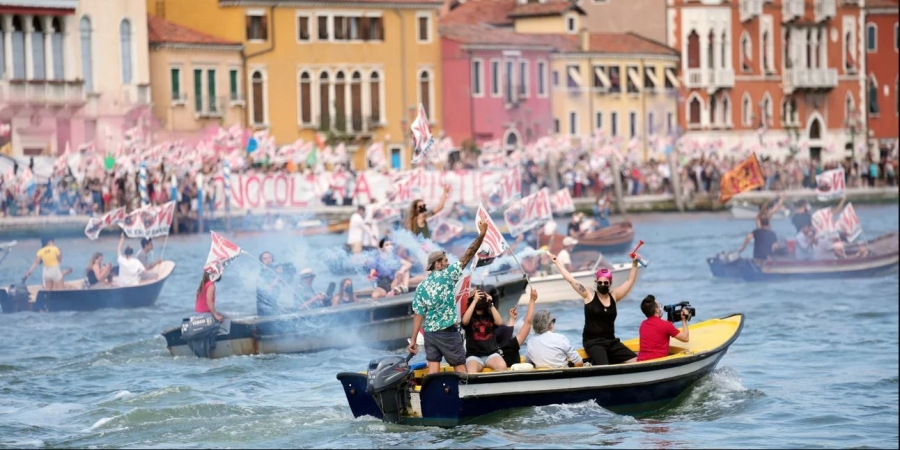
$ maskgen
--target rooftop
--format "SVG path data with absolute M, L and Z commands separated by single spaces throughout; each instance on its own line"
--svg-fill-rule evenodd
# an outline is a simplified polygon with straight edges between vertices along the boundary
M 460 4 L 451 10 L 448 14 L 441 18 L 440 23 L 448 25 L 464 24 L 469 25 L 480 23 L 484 23 L 497 26 L 513 26 L 513 21 L 509 16 L 516 7 L 516 0 L 470 0 Z
M 441 24 L 440 33 L 442 37 L 464 44 L 475 45 L 502 45 L 522 47 L 552 47 L 557 49 L 561 46 L 568 47 L 572 46 L 567 39 L 561 39 L 559 35 L 516 33 L 510 28 L 499 28 L 483 23 L 478 24 L 461 24 L 451 25 Z
M 39 9 L 43 8 L 50 9 L 76 9 L 78 5 L 78 0 L 0 0 L 0 7 L 20 7 L 35 8 Z
M 568 11 L 573 10 L 577 12 L 581 15 L 587 15 L 584 11 L 574 3 L 568 0 L 556 0 L 543 3 L 530 3 L 517 5 L 513 11 L 508 15 L 513 18 L 522 17 L 534 17 L 560 15 Z
M 148 15 L 148 42 L 151 44 L 178 44 L 201 45 L 235 46 L 239 46 L 242 44 L 223 39 L 204 33 L 167 21 L 159 17 Z

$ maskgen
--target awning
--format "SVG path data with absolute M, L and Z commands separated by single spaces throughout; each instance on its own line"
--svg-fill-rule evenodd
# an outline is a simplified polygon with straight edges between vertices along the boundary
M 676 89 L 680 88 L 680 84 L 679 81 L 675 75 L 674 70 L 675 69 L 667 68 L 665 70 L 666 77 L 671 85 Z
M 577 66 L 569 66 L 567 70 L 568 77 L 579 87 L 583 85 L 579 75 Z
M 628 67 L 627 74 L 628 78 L 634 85 L 639 91 L 643 83 L 641 83 L 637 73 L 637 69 L 634 67 Z
M 654 89 L 661 89 L 662 87 L 656 75 L 655 68 L 651 67 L 645 67 L 645 73 L 646 77 L 650 80 L 652 84 Z
M 600 67 L 595 67 L 594 70 L 595 75 L 600 81 L 603 88 L 609 88 L 611 85 L 610 81 L 604 69 Z

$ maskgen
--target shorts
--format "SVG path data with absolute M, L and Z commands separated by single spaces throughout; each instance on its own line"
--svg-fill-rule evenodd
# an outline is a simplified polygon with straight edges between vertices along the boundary
M 391 292 L 393 280 L 389 278 L 385 277 L 379 277 L 377 280 L 376 285 L 377 287 L 382 289 L 387 292 Z
M 486 367 L 489 360 L 496 357 L 502 359 L 500 353 L 495 352 L 485 357 L 475 356 L 469 356 L 465 359 L 467 363 L 471 361 L 477 361 L 482 367 Z
M 451 326 L 451 331 L 428 331 L 424 332 L 424 341 L 426 357 L 426 361 L 431 362 L 440 362 L 442 358 L 446 359 L 447 363 L 452 366 L 464 365 L 466 361 L 465 348 L 458 326 L 454 331 Z
M 55 266 L 51 267 L 44 266 L 42 273 L 42 278 L 44 282 L 57 282 L 62 281 L 63 277 L 62 273 L 59 266 Z
M 618 339 L 611 340 L 601 339 L 595 339 L 583 342 L 584 349 L 594 366 L 602 365 L 617 364 L 622 363 L 638 356 Z

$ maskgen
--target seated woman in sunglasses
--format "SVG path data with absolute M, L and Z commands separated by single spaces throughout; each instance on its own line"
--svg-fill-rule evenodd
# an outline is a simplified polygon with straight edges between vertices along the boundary
M 635 254 L 632 259 L 632 267 L 627 280 L 615 289 L 611 291 L 612 273 L 609 269 L 603 268 L 599 269 L 596 274 L 596 291 L 591 291 L 578 282 L 557 259 L 555 255 L 550 254 L 551 259 L 563 277 L 583 299 L 585 322 L 583 332 L 583 348 L 590 358 L 593 365 L 603 365 L 636 362 L 637 355 L 623 344 L 615 336 L 615 328 L 614 323 L 617 316 L 616 303 L 626 297 L 632 288 L 637 278 L 639 255 Z

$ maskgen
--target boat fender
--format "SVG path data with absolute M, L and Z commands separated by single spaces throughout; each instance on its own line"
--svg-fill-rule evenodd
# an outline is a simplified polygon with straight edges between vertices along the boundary
M 514 371 L 526 371 L 533 370 L 534 368 L 533 364 L 529 363 L 516 363 L 511 366 L 510 369 Z

